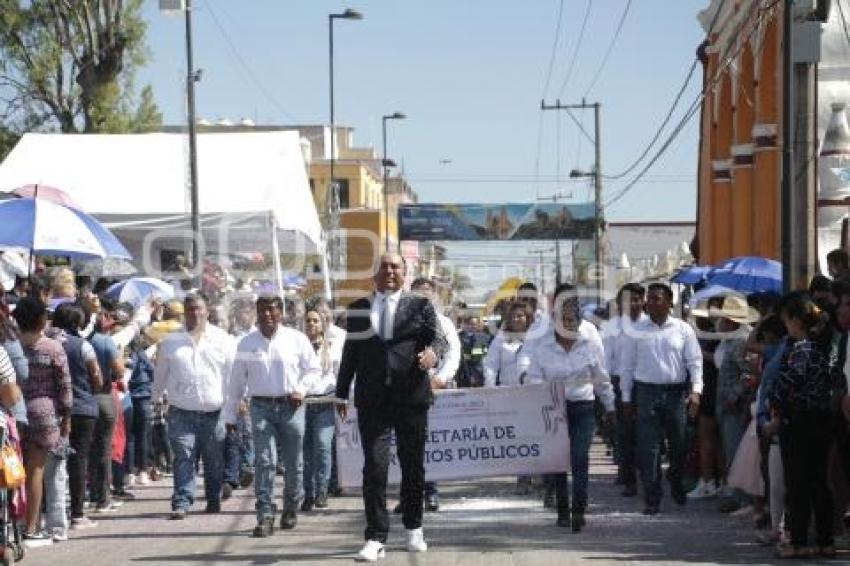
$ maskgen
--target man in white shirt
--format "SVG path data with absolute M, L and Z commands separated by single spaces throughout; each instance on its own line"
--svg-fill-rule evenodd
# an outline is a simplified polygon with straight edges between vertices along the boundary
M 167 392 L 169 402 L 168 419 L 169 438 L 173 453 L 174 487 L 171 519 L 185 519 L 194 500 L 195 482 L 195 467 L 199 453 L 203 462 L 207 513 L 220 513 L 223 476 L 223 454 L 224 430 L 221 413 L 235 352 L 234 341 L 227 333 L 207 322 L 208 311 L 206 298 L 199 293 L 189 293 L 184 298 L 185 330 L 171 334 L 162 341 L 157 351 L 152 399 L 159 400 Z
M 687 500 L 682 483 L 682 476 L 686 451 L 685 432 L 688 412 L 693 419 L 697 415 L 702 389 L 702 352 L 693 328 L 685 322 L 671 316 L 673 293 L 668 284 L 654 283 L 648 287 L 646 305 L 649 319 L 634 325 L 634 333 L 626 343 L 621 369 L 621 385 L 624 415 L 628 418 L 634 414 L 632 400 L 637 406 L 636 424 L 637 430 L 637 454 L 645 496 L 645 515 L 658 514 L 662 495 L 661 480 L 661 444 L 666 436 L 669 447 L 669 465 L 668 475 L 673 499 L 682 506 Z
M 628 283 L 619 290 L 616 300 L 618 315 L 610 319 L 603 325 L 602 336 L 605 353 L 606 367 L 610 375 L 616 396 L 617 418 L 617 426 L 615 460 L 618 466 L 618 481 L 625 485 L 621 495 L 625 497 L 637 496 L 635 457 L 636 436 L 633 418 L 626 418 L 622 411 L 621 366 L 626 344 L 635 325 L 644 321 L 648 318 L 644 311 L 646 289 L 638 283 Z
M 461 357 L 461 346 L 457 329 L 451 320 L 440 312 L 435 302 L 433 281 L 427 278 L 417 278 L 411 285 L 411 292 L 419 294 L 428 299 L 434 307 L 438 324 L 438 330 L 448 343 L 448 349 L 439 361 L 437 366 L 429 371 L 431 378 L 431 390 L 444 389 L 454 377 L 460 365 Z M 426 511 L 435 512 L 439 510 L 439 492 L 436 482 L 426 481 L 424 489 L 425 497 L 424 507 Z M 400 513 L 402 506 L 400 502 L 393 512 Z
M 282 529 L 294 529 L 297 524 L 297 512 L 303 497 L 303 442 L 305 427 L 304 397 L 322 375 L 321 364 L 306 336 L 300 332 L 283 326 L 284 308 L 282 299 L 277 296 L 261 296 L 257 301 L 257 328 L 239 341 L 224 413 L 224 419 L 229 429 L 235 429 L 239 402 L 246 396 L 251 398 L 250 409 L 255 455 L 255 485 L 257 524 L 253 533 L 255 537 L 268 537 L 274 531 L 274 479 L 280 450 L 285 472 L 284 502 L 280 525 Z

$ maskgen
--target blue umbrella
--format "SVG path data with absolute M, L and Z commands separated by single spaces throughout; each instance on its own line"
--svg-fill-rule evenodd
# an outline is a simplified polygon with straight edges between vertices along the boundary
M 691 266 L 684 268 L 671 278 L 670 282 L 687 285 L 694 285 L 703 281 L 711 270 L 713 268 L 709 266 Z
M 707 276 L 708 282 L 712 285 L 721 285 L 746 294 L 767 291 L 781 293 L 782 289 L 782 268 L 780 262 L 756 256 L 745 256 L 731 259 L 726 262 L 715 267 Z
M 116 257 L 126 259 L 132 259 L 131 255 L 112 233 L 91 216 L 79 210 L 44 199 L 21 198 L 0 202 L 0 247 L 26 249 L 35 254 L 90 258 Z
M 105 293 L 106 297 L 119 302 L 128 302 L 136 308 L 138 308 L 155 296 L 164 300 L 169 300 L 174 298 L 174 290 L 172 286 L 167 283 L 155 278 L 149 277 L 135 277 L 114 284 L 107 289 Z

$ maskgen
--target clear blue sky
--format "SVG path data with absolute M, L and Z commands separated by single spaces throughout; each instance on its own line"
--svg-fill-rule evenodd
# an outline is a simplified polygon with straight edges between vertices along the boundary
M 197 90 L 198 116 L 209 119 L 249 117 L 259 123 L 328 123 L 328 14 L 352 6 L 365 14 L 363 21 L 337 21 L 335 25 L 337 123 L 355 126 L 355 143 L 381 148 L 381 115 L 403 110 L 409 119 L 389 124 L 390 156 L 401 163 L 423 202 L 526 202 L 563 188 L 580 201 L 589 197 L 588 183 L 570 183 L 566 178 L 571 167 L 591 168 L 594 150 L 564 113 L 539 111 L 541 97 L 578 103 L 600 65 L 627 0 L 593 0 L 585 33 L 569 79 L 561 92 L 584 17 L 587 0 L 564 0 L 561 32 L 548 91 L 543 91 L 555 35 L 560 0 L 495 0 L 369 1 L 197 0 L 194 21 L 196 66 L 205 72 Z M 602 103 L 602 173 L 620 172 L 641 152 L 664 116 L 683 81 L 703 34 L 695 15 L 708 4 L 707 0 L 633 0 L 622 34 L 601 77 L 586 99 Z M 609 220 L 685 220 L 694 218 L 698 128 L 695 119 L 644 180 L 606 213 Z M 167 124 L 185 121 L 183 86 L 185 63 L 183 19 L 162 15 L 153 1 L 145 3 L 152 60 L 139 74 L 139 84 L 151 83 Z M 682 103 L 685 108 L 696 98 L 702 77 L 698 71 Z M 606 182 L 605 195 L 613 194 L 631 178 Z M 592 112 L 587 112 L 583 123 L 592 134 Z M 542 122 L 542 150 L 537 151 Z

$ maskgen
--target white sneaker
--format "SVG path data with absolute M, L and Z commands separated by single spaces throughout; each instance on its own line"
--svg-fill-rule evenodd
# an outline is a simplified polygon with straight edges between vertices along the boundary
M 70 528 L 73 530 L 78 530 L 97 527 L 97 522 L 93 521 L 87 517 L 79 517 L 77 518 L 72 518 Z
M 125 478 L 125 487 L 130 487 L 136 484 L 136 475 L 132 474 L 128 474 Z
M 696 500 L 714 497 L 717 495 L 717 489 L 712 482 L 705 482 L 701 478 L 695 488 L 687 494 L 687 498 Z
M 68 540 L 69 538 L 68 534 L 67 529 L 61 528 L 54 528 L 52 534 L 52 538 L 54 542 L 63 542 Z
M 143 471 L 137 476 L 136 483 L 139 485 L 149 485 L 151 482 L 150 478 L 147 472 Z
M 418 528 L 416 529 L 411 529 L 407 530 L 407 550 L 410 552 L 426 552 L 428 547 L 425 541 L 422 528 Z
M 364 546 L 355 557 L 355 560 L 359 562 L 374 562 L 385 557 L 385 551 L 384 544 L 378 541 L 372 540 L 368 540 Z

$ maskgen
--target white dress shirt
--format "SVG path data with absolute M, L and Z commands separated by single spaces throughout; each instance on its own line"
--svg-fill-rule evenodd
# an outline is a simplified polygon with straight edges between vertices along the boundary
M 231 376 L 224 417 L 226 423 L 235 423 L 238 404 L 246 395 L 250 397 L 283 397 L 296 392 L 305 395 L 322 377 L 321 365 L 312 345 L 303 333 L 280 325 L 271 339 L 265 337 L 260 330 L 256 329 L 239 341 L 236 358 Z
M 343 347 L 345 341 L 346 335 L 345 331 L 336 327 L 338 331 L 333 333 L 325 332 L 325 339 L 329 352 L 329 363 L 328 367 L 322 367 L 322 373 L 320 378 L 314 382 L 307 393 L 309 395 L 314 395 L 318 396 L 334 394 L 336 386 L 337 376 L 342 357 Z M 322 363 L 321 347 L 317 354 L 321 367 Z
M 607 411 L 613 411 L 615 400 L 610 378 L 603 365 L 604 354 L 600 340 L 585 336 L 580 331 L 577 339 L 568 350 L 556 341 L 555 333 L 551 332 L 541 337 L 527 341 L 519 356 L 521 365 L 528 366 L 525 383 L 556 382 L 563 382 L 565 389 L 565 400 L 570 401 L 593 401 L 596 395 L 602 401 Z
M 483 360 L 485 387 L 496 387 L 498 378 L 499 385 L 506 386 L 521 385 L 520 376 L 529 368 L 520 366 L 520 354 L 524 346 L 525 339 L 509 339 L 504 332 L 499 332 L 490 345 L 487 353 Z
M 457 329 L 451 320 L 447 317 L 439 313 L 436 313 L 441 332 L 448 343 L 448 350 L 442 357 L 432 376 L 443 386 L 453 379 L 459 367 L 461 359 L 461 346 Z
M 400 290 L 392 293 L 384 293 L 376 291 L 370 309 L 370 318 L 373 329 L 379 337 L 391 337 L 395 313 L 402 293 Z M 383 334 L 380 327 L 381 317 L 385 302 L 387 306 L 386 319 L 383 321 L 386 326 Z
M 158 400 L 167 392 L 169 404 L 183 410 L 209 412 L 222 409 L 235 354 L 235 343 L 230 335 L 212 324 L 207 324 L 197 341 L 185 330 L 169 334 L 158 346 L 156 358 L 152 399 Z
M 690 375 L 691 391 L 701 394 L 703 389 L 702 368 L 702 352 L 693 328 L 684 321 L 668 316 L 663 324 L 659 326 L 648 317 L 634 326 L 634 331 L 625 344 L 622 363 L 621 386 L 623 402 L 631 402 L 634 382 L 669 385 L 684 383 Z
M 610 375 L 619 377 L 622 373 L 622 362 L 627 340 L 630 334 L 633 334 L 633 330 L 636 324 L 640 323 L 648 318 L 645 313 L 640 313 L 637 320 L 633 321 L 629 315 L 624 315 L 618 316 L 607 321 L 603 324 L 601 332 L 605 355 L 605 366 Z

